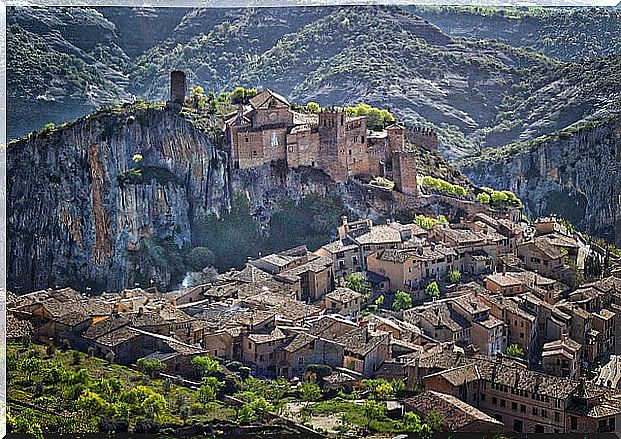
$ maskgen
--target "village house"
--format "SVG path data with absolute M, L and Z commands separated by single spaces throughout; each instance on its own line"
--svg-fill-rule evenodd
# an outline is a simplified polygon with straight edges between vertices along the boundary
M 366 377 L 371 377 L 375 371 L 377 371 L 382 363 L 391 358 L 390 347 L 390 333 L 379 331 L 373 331 L 365 326 L 354 330 L 337 338 L 336 341 L 344 347 L 344 354 L 342 366 L 359 373 Z
M 495 360 L 462 357 L 463 364 L 423 377 L 424 389 L 452 395 L 484 412 L 505 425 L 507 429 L 517 432 L 534 433 L 562 433 L 592 431 L 597 432 L 618 432 L 618 424 L 621 414 L 621 402 L 618 395 L 612 391 L 593 384 L 544 374 L 525 369 L 499 359 Z M 414 373 L 416 368 L 408 368 L 409 372 Z
M 389 291 L 401 290 L 410 293 L 414 293 L 414 300 L 424 300 L 424 290 L 429 283 L 440 278 L 459 265 L 458 255 L 452 248 L 439 244 L 431 244 L 426 246 L 414 247 L 399 249 L 386 249 L 370 255 L 367 260 L 368 270 L 379 275 L 386 277 L 389 281 Z
M 542 359 L 542 363 L 543 371 L 551 375 L 560 376 L 575 379 L 580 378 L 580 373 L 582 357 L 581 351 L 582 347 L 581 345 L 567 336 L 567 334 L 562 334 L 561 339 L 548 342 L 543 346 Z
M 564 270 L 564 256 L 559 247 L 552 245 L 546 237 L 537 237 L 533 240 L 518 245 L 517 252 L 518 257 L 527 269 L 544 275 L 554 279 L 560 279 Z
M 484 303 L 490 308 L 490 314 L 502 321 L 506 324 L 507 332 L 507 346 L 514 344 L 519 345 L 523 350 L 527 360 L 533 361 L 534 351 L 537 341 L 538 329 L 536 317 L 529 312 L 524 305 L 501 295 L 491 295 L 483 294 L 479 291 L 475 291 L 476 297 Z
M 490 314 L 490 308 L 474 294 L 466 294 L 453 299 L 450 303 L 454 311 L 466 319 L 471 325 L 470 331 L 472 344 L 478 348 L 481 354 L 489 356 L 494 356 L 505 351 L 507 346 L 507 325 L 501 320 Z
M 308 251 L 304 245 L 276 254 L 269 255 L 250 261 L 253 266 L 273 275 L 275 280 L 299 286 L 299 293 L 298 300 L 315 302 L 321 299 L 325 294 L 333 289 L 334 283 L 334 274 L 332 266 L 332 260 Z
M 407 412 L 413 412 L 423 419 L 431 412 L 434 411 L 441 414 L 442 418 L 442 431 L 455 432 L 504 432 L 506 429 L 504 424 L 454 396 L 433 391 L 425 391 L 418 395 L 407 399 L 403 401 L 404 410 Z
M 426 335 L 440 342 L 451 341 L 462 346 L 468 346 L 471 342 L 471 323 L 458 313 L 453 308 L 448 302 L 444 301 L 409 309 L 404 312 L 403 319 L 420 327 Z
M 524 286 L 521 280 L 512 276 L 512 273 L 502 272 L 504 273 L 498 273 L 487 275 L 483 278 L 483 286 L 489 291 L 496 294 L 500 294 L 506 296 L 510 296 L 524 293 Z
M 363 298 L 362 299 L 362 294 L 356 292 L 348 288 L 340 287 L 324 296 L 323 305 L 327 313 L 337 313 L 350 318 L 357 318 L 360 312 Z

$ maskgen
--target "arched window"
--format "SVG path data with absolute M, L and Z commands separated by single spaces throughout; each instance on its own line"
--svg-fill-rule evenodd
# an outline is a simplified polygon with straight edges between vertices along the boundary
M 272 133 L 271 142 L 271 147 L 278 147 L 278 140 L 276 132 L 274 132 Z

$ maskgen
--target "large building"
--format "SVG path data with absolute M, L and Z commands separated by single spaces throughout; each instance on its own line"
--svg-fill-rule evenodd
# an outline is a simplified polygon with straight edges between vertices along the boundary
M 248 104 L 239 106 L 236 112 L 229 114 L 226 121 L 226 137 L 231 149 L 232 166 L 236 169 L 252 168 L 271 162 L 284 161 L 290 169 L 304 166 L 320 168 L 337 181 L 342 182 L 355 175 L 394 176 L 396 188 L 406 194 L 417 195 L 415 153 L 405 152 L 405 128 L 395 123 L 380 132 L 367 131 L 367 116 L 349 117 L 342 108 L 324 108 L 317 114 L 310 114 L 294 111 L 285 97 L 266 89 L 249 100 Z

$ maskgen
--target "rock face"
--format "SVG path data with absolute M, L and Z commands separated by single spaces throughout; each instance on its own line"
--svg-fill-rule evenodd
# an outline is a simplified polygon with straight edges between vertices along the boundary
M 619 184 L 619 165 L 621 146 L 621 118 L 616 118 L 592 127 L 587 127 L 578 131 L 572 135 L 562 135 L 506 157 L 491 160 L 487 158 L 468 163 L 461 169 L 475 184 L 514 191 L 524 202 L 527 213 L 535 217 L 556 214 L 568 220 L 581 229 L 593 234 L 612 240 L 614 229 L 615 212 L 618 206 Z
M 127 253 L 140 250 L 143 239 L 150 236 L 172 237 L 179 246 L 190 240 L 193 215 L 218 209 L 230 199 L 226 157 L 215 148 L 213 140 L 175 112 L 159 109 L 148 109 L 139 117 L 123 113 L 107 115 L 90 120 L 83 119 L 68 127 L 47 135 L 36 135 L 10 145 L 8 155 L 8 183 L 9 283 L 18 290 L 76 283 L 77 279 L 109 289 L 116 289 L 127 284 L 130 268 Z M 139 165 L 150 172 L 139 184 L 121 184 L 119 177 L 127 174 L 136 165 L 132 158 L 137 153 L 143 155 Z

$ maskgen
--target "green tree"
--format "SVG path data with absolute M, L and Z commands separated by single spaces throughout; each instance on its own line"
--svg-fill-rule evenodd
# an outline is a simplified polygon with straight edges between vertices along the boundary
M 393 398 L 394 396 L 394 392 L 395 392 L 392 384 L 388 382 L 386 382 L 378 385 L 375 390 L 376 398 L 379 400 L 388 400 Z
M 191 361 L 192 365 L 196 368 L 200 375 L 204 377 L 213 375 L 220 371 L 221 367 L 219 362 L 211 356 L 207 355 L 205 356 L 197 356 L 193 357 Z
M 512 345 L 508 346 L 506 351 L 508 355 L 515 357 L 522 358 L 524 357 L 525 353 L 523 347 L 518 344 L 510 344 Z
M 384 416 L 386 411 L 386 407 L 384 404 L 371 400 L 367 400 L 363 405 L 363 409 L 365 416 L 367 420 L 367 429 L 369 429 L 372 421 L 382 419 Z
M 427 285 L 426 290 L 425 290 L 427 295 L 434 300 L 439 298 L 440 296 L 440 290 L 437 281 L 433 281 Z
M 319 113 L 321 109 L 318 103 L 314 102 L 311 101 L 306 104 L 306 109 L 308 112 L 315 113 Z
M 378 309 L 380 307 L 382 306 L 385 300 L 385 296 L 382 293 L 374 302 L 374 303 Z
M 403 416 L 402 425 L 403 430 L 407 432 L 411 432 L 416 433 L 420 432 L 421 426 L 422 425 L 420 417 L 416 414 L 412 412 L 405 412 Z
M 298 393 L 301 400 L 306 402 L 306 407 L 312 401 L 316 401 L 321 397 L 322 393 L 320 387 L 316 383 L 310 382 L 304 382 L 299 385 L 298 389 Z
M 156 359 L 140 358 L 136 364 L 139 370 L 143 373 L 153 377 L 157 374 L 165 370 L 165 366 L 162 361 Z
M 193 270 L 201 270 L 208 266 L 212 266 L 215 262 L 215 255 L 209 248 L 205 247 L 196 247 L 189 251 L 186 257 L 187 262 Z
M 456 270 L 450 270 L 447 275 L 447 279 L 452 283 L 457 283 L 460 281 L 462 274 L 460 271 L 455 269 Z
M 345 281 L 346 287 L 361 294 L 363 294 L 368 288 L 368 283 L 365 279 L 362 274 L 358 273 L 354 273 L 345 277 Z
M 411 296 L 405 292 L 401 291 L 396 291 L 395 295 L 395 299 L 393 303 L 393 309 L 396 311 L 406 310 L 412 308 L 413 302 Z
M 485 204 L 489 204 L 491 199 L 490 197 L 487 193 L 483 192 L 481 192 L 476 196 L 476 200 L 480 203 Z
M 435 410 L 431 410 L 425 417 L 425 424 L 429 426 L 432 431 L 442 431 L 443 417 L 439 412 Z
M 214 377 L 211 376 L 203 378 L 201 387 L 199 389 L 199 401 L 205 406 L 207 403 L 215 400 L 218 393 L 222 388 L 224 384 Z

